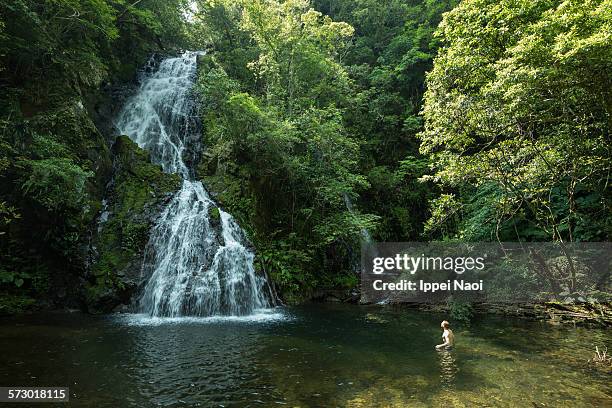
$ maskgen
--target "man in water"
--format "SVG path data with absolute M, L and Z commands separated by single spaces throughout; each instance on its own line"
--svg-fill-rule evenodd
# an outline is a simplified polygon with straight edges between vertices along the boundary
M 443 333 L 442 337 L 445 343 L 434 346 L 437 350 L 446 349 L 451 349 L 454 345 L 454 335 L 451 329 L 450 330 L 450 325 L 448 321 L 445 320 L 441 322 L 441 328 L 443 329 Z

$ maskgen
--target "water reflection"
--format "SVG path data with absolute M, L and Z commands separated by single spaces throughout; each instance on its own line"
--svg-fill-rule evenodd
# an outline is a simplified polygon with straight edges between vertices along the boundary
M 452 387 L 455 382 L 455 377 L 458 371 L 458 368 L 456 362 L 456 358 L 453 350 L 442 349 L 437 351 L 438 353 L 440 368 L 440 376 L 441 382 L 443 387 Z
M 487 317 L 466 328 L 458 325 L 455 331 L 460 341 L 454 349 L 436 352 L 433 348 L 439 337 L 439 315 L 342 305 L 311 305 L 292 309 L 293 319 L 267 322 L 223 321 L 188 321 L 172 324 L 127 324 L 114 318 L 101 318 L 77 314 L 27 317 L 0 320 L 0 347 L 6 358 L 0 366 L 0 386 L 22 385 L 29 386 L 44 385 L 71 386 L 70 407 L 99 408 L 214 406 L 239 407 L 253 406 L 360 407 L 535 406 L 550 406 L 550 400 L 557 406 L 587 407 L 611 405 L 612 397 L 608 374 L 589 369 L 584 362 L 591 357 L 595 345 L 610 346 L 610 332 L 602 329 L 552 328 L 544 324 Z
M 133 368 L 131 375 L 144 399 L 155 405 L 168 405 L 178 401 L 191 406 L 230 405 L 246 401 L 259 393 L 262 384 L 257 384 L 258 372 L 257 358 L 261 350 L 261 328 L 256 325 L 250 326 L 238 323 L 224 324 L 186 324 L 176 325 L 142 326 L 131 330 L 134 336 L 134 347 L 129 354 Z

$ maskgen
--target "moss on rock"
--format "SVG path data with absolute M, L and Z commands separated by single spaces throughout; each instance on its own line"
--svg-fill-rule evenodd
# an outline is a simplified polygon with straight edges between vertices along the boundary
M 130 302 L 131 297 L 140 284 L 140 266 L 143 252 L 147 243 L 150 230 L 164 205 L 179 188 L 182 181 L 178 175 L 164 173 L 160 166 L 151 163 L 148 152 L 141 149 L 126 136 L 121 136 L 116 139 L 112 149 L 113 157 L 113 178 L 106 195 L 107 204 L 102 214 L 98 230 L 93 241 L 94 260 L 85 290 L 84 297 L 89 311 L 93 313 L 110 311 L 120 304 L 126 304 Z
M 111 176 L 112 166 L 107 140 L 95 125 L 81 95 L 74 95 L 71 90 L 54 86 L 53 98 L 39 97 L 28 88 L 21 91 L 2 89 L 2 99 L 7 102 L 0 110 L 3 131 L 0 140 L 0 203 L 5 203 L 13 214 L 8 222 L 0 221 L 0 265 L 11 275 L 18 276 L 21 282 L 18 286 L 10 282 L 0 281 L 0 291 L 6 291 L 13 300 L 8 299 L 0 307 L 6 313 L 14 313 L 32 308 L 78 307 L 80 303 L 80 286 L 87 261 L 90 230 L 100 209 L 105 186 Z

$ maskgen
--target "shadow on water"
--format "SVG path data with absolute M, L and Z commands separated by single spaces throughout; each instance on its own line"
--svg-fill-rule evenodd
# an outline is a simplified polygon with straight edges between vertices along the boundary
M 70 386 L 72 407 L 215 406 L 238 407 L 296 406 L 305 407 L 507 406 L 603 406 L 612 403 L 609 376 L 588 369 L 585 363 L 591 356 L 595 344 L 610 345 L 610 334 L 604 330 L 551 327 L 540 323 L 486 317 L 466 327 L 455 326 L 456 346 L 452 351 L 434 351 L 434 345 L 440 342 L 439 315 L 426 313 L 344 305 L 311 305 L 280 311 L 275 318 L 245 319 L 138 320 L 131 316 L 96 317 L 78 314 L 49 314 L 0 319 L 0 344 L 5 363 L 0 368 L 0 386 Z

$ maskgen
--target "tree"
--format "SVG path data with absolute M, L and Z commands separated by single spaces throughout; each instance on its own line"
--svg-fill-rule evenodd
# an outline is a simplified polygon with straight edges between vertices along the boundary
M 349 89 L 348 79 L 345 71 L 340 64 L 340 59 L 353 33 L 353 28 L 348 24 L 335 22 L 329 17 L 311 8 L 307 0 L 290 0 L 282 2 L 265 0 L 244 1 L 242 27 L 250 32 L 259 49 L 259 57 L 249 65 L 259 77 L 264 79 L 266 93 L 271 102 L 281 105 L 290 115 L 293 110 L 312 106 L 323 107 L 336 103 L 342 103 Z
M 364 0 L 336 1 L 318 0 L 314 3 L 322 11 L 330 14 L 333 18 L 349 22 L 355 27 L 355 38 L 344 59 L 350 77 L 355 84 L 355 96 L 345 116 L 348 130 L 365 141 L 361 144 L 360 165 L 372 188 L 363 192 L 358 203 L 366 211 L 381 215 L 381 224 L 377 231 L 377 239 L 392 241 L 417 240 L 422 238 L 423 224 L 428 217 L 427 200 L 434 196 L 435 186 L 418 181 L 427 172 L 427 162 L 419 152 L 419 141 L 416 136 L 422 129 L 422 119 L 419 114 L 424 90 L 425 72 L 430 69 L 438 46 L 433 34 L 442 17 L 442 13 L 452 8 L 456 1 L 419 1 L 387 0 L 380 1 Z
M 27 296 L 37 297 L 48 296 L 45 283 L 52 279 L 68 281 L 84 274 L 88 236 L 97 212 L 102 207 L 102 196 L 110 175 L 111 166 L 107 135 L 103 135 L 94 122 L 109 121 L 107 110 L 98 111 L 92 107 L 110 97 L 99 89 L 110 82 L 133 80 L 136 71 L 153 52 L 184 44 L 185 22 L 182 8 L 185 0 L 0 0 L 0 154 L 0 298 L 0 310 L 11 304 L 26 306 L 32 302 Z
M 454 235 L 466 239 L 543 239 L 561 241 L 609 240 L 611 231 L 609 175 L 611 166 L 610 119 L 612 49 L 610 1 L 536 1 L 528 2 L 468 0 L 446 14 L 437 34 L 444 45 L 435 60 L 433 70 L 428 74 L 424 108 L 425 130 L 422 134 L 422 153 L 431 155 L 436 171 L 432 178 L 448 192 L 444 200 L 438 200 L 434 205 L 444 205 L 457 215 Z M 448 212 L 434 208 L 434 214 L 447 214 L 429 223 L 432 228 L 449 219 Z
M 345 203 L 345 197 L 354 199 L 367 184 L 358 167 L 361 140 L 348 133 L 344 121 L 345 108 L 351 103 L 351 82 L 341 60 L 352 34 L 352 27 L 345 23 L 338 23 L 310 8 L 308 2 L 260 0 L 225 5 L 224 13 L 207 2 L 201 21 L 209 21 L 207 14 L 222 15 L 230 21 L 222 23 L 226 29 L 213 36 L 213 53 L 201 61 L 202 72 L 199 83 L 203 110 L 205 144 L 210 148 L 201 173 L 211 189 L 222 192 L 217 196 L 249 231 L 258 249 L 262 265 L 283 288 L 286 295 L 305 296 L 310 288 L 344 282 L 352 272 L 353 257 L 349 254 L 358 243 L 361 229 L 374 227 L 377 217 L 355 211 L 351 213 Z M 254 79 L 249 79 L 242 69 L 227 65 L 234 55 L 245 55 L 249 51 L 254 58 L 244 62 Z M 236 52 L 238 46 L 243 47 L 246 53 Z M 249 42 L 238 30 L 248 34 Z

